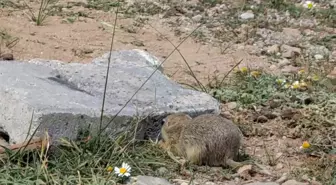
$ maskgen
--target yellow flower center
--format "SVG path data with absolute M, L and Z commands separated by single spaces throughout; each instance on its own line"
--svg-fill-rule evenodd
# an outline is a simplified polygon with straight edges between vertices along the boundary
M 303 70 L 298 71 L 298 75 L 299 73 L 300 75 L 305 73 L 306 72 L 302 69 Z
M 259 77 L 261 74 L 261 72 L 257 71 L 252 71 L 251 74 L 253 77 Z
M 127 171 L 127 169 L 125 168 L 120 168 L 120 172 L 121 174 L 125 174 Z
M 313 8 L 313 4 L 312 3 L 308 3 L 308 5 L 307 5 L 309 9 Z
M 312 79 L 314 81 L 318 81 L 319 80 L 319 76 L 318 75 L 314 75 Z
M 294 84 L 292 85 L 293 89 L 297 89 L 300 88 L 300 84 Z
M 307 87 L 307 84 L 305 82 L 301 82 L 300 85 L 301 88 Z
M 310 147 L 310 143 L 308 141 L 304 141 L 302 145 L 302 147 L 306 149 Z
M 242 67 L 241 69 L 241 73 L 242 72 L 244 73 L 248 71 L 247 67 Z

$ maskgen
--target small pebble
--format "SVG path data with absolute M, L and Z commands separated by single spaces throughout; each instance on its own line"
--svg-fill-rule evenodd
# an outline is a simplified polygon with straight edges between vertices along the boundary
M 160 176 L 167 174 L 168 173 L 168 169 L 164 167 L 161 167 L 159 168 L 155 171 L 159 174 L 157 175 L 162 175 Z
M 262 115 L 260 116 L 258 116 L 256 120 L 257 122 L 261 123 L 265 123 L 269 120 L 268 119 L 266 116 Z
M 248 11 L 246 12 L 241 14 L 240 17 L 240 18 L 245 20 L 249 19 L 253 19 L 255 16 L 252 11 Z
M 280 170 L 283 169 L 283 164 L 282 163 L 278 163 L 275 168 L 276 170 Z
M 321 60 L 325 57 L 323 55 L 317 54 L 313 56 L 315 57 L 314 58 L 317 60 Z
M 192 20 L 196 22 L 200 22 L 202 19 L 203 18 L 202 15 L 197 15 L 193 17 L 192 16 Z

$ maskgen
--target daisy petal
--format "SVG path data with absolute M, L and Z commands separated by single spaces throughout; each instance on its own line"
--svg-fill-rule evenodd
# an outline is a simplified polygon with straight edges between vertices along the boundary
M 120 173 L 120 169 L 117 167 L 115 167 L 114 170 L 116 174 Z

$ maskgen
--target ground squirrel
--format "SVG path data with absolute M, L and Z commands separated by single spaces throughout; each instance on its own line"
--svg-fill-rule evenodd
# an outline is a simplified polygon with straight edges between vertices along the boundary
M 236 162 L 238 155 L 239 149 L 242 142 L 242 133 L 238 127 L 231 121 L 218 115 L 210 114 L 205 114 L 192 118 L 186 114 L 180 113 L 172 114 L 165 118 L 161 131 L 161 136 L 163 140 L 162 147 L 175 156 L 183 157 L 187 161 L 193 164 L 200 165 L 231 167 L 235 168 L 239 167 L 243 164 Z

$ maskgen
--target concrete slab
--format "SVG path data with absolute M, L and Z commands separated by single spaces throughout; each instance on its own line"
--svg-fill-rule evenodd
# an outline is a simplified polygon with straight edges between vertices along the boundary
M 0 125 L 9 133 L 12 142 L 22 142 L 26 137 L 29 130 L 33 111 L 32 130 L 41 124 L 39 131 L 48 130 L 53 139 L 61 137 L 76 138 L 81 129 L 88 128 L 94 129 L 98 128 L 102 101 L 109 53 L 105 53 L 102 57 L 94 59 L 92 63 L 87 64 L 75 63 L 64 63 L 60 61 L 51 61 L 39 59 L 34 59 L 27 62 L 15 61 L 0 61 Z M 151 78 L 120 113 L 118 118 L 109 127 L 107 132 L 112 136 L 130 129 L 131 119 L 135 116 L 147 115 L 160 116 L 175 112 L 186 112 L 196 116 L 202 113 L 209 112 L 219 114 L 219 103 L 208 94 L 184 88 L 164 75 L 161 68 Z M 151 75 L 159 61 L 153 56 L 141 50 L 124 50 L 112 52 L 105 107 L 105 124 L 120 110 L 147 78 Z M 159 124 L 150 129 L 152 123 L 146 123 L 142 129 L 157 133 Z M 146 133 L 140 133 L 139 137 L 146 137 Z

